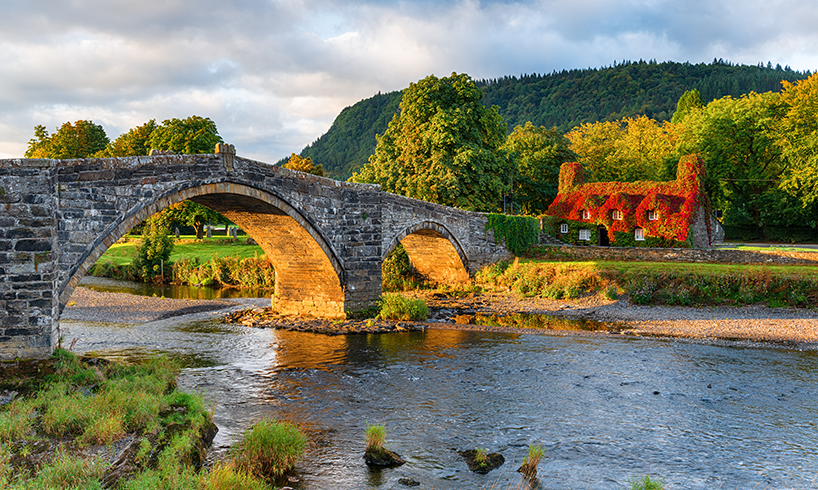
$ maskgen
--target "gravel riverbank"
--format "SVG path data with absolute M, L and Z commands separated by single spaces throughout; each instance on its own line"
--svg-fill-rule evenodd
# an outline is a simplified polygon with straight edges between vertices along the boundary
M 99 292 L 78 286 L 63 314 L 62 318 L 86 321 L 140 323 L 176 316 L 224 309 L 226 314 L 244 308 L 256 309 L 247 318 L 253 321 L 244 321 L 234 313 L 234 321 L 258 327 L 286 328 L 336 334 L 399 331 L 429 328 L 472 329 L 478 330 L 531 333 L 532 329 L 457 324 L 450 320 L 460 312 L 508 314 L 514 312 L 533 313 L 618 323 L 622 332 L 629 335 L 673 337 L 712 342 L 753 343 L 775 343 L 795 346 L 803 349 L 818 350 L 818 312 L 814 309 L 770 308 L 763 306 L 729 307 L 676 307 L 631 305 L 626 298 L 612 301 L 596 295 L 574 300 L 549 300 L 541 298 L 519 298 L 512 294 L 500 293 L 471 294 L 463 297 L 453 297 L 439 293 L 423 291 L 409 294 L 425 299 L 432 310 L 439 311 L 438 317 L 427 322 L 374 322 L 358 321 L 336 322 L 310 318 L 266 317 L 260 309 L 269 305 L 269 299 L 187 300 L 158 298 L 119 293 Z M 545 333 L 567 334 L 561 331 Z

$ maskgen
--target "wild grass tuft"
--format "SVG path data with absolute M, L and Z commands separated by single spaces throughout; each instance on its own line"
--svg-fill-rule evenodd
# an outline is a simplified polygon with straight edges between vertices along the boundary
M 475 448 L 475 461 L 479 467 L 485 466 L 488 464 L 488 460 L 487 449 L 483 448 Z
M 425 302 L 420 299 L 412 299 L 406 298 L 398 294 L 384 294 L 379 302 L 380 314 L 380 318 L 388 320 L 419 321 L 425 320 L 428 316 L 429 311 Z
M 366 432 L 366 451 L 373 450 L 377 451 L 385 448 L 385 440 L 386 430 L 384 425 L 367 425 Z
M 54 459 L 50 463 L 45 465 L 37 471 L 33 480 L 29 481 L 26 488 L 39 489 L 71 489 L 75 488 L 90 489 L 102 488 L 99 482 L 105 471 L 107 465 L 105 461 L 100 459 L 91 459 L 71 455 L 62 450 L 58 450 Z
M 25 438 L 29 433 L 32 427 L 32 414 L 36 405 L 30 400 L 18 399 L 12 401 L 0 414 L 0 443 L 13 441 Z
M 267 480 L 272 481 L 288 472 L 293 468 L 295 463 L 302 455 L 307 442 L 306 436 L 293 424 L 266 419 L 262 419 L 245 433 L 243 439 L 232 448 L 231 455 L 232 459 L 237 469 Z
M 663 478 L 655 479 L 651 479 L 649 474 L 647 474 L 641 479 L 635 477 L 628 481 L 631 485 L 631 490 L 663 490 L 665 482 Z
M 524 459 L 520 469 L 520 472 L 527 476 L 532 477 L 536 475 L 538 466 L 545 454 L 544 449 L 539 445 L 529 445 L 529 450 L 528 454 Z
M 201 490 L 266 490 L 270 488 L 268 484 L 252 475 L 237 468 L 233 464 L 218 463 L 213 466 L 210 472 L 202 476 L 200 486 Z

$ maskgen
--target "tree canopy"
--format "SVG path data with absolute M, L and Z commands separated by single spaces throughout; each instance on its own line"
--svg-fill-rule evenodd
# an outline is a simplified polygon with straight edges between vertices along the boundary
M 213 153 L 217 143 L 223 143 L 222 139 L 218 132 L 216 125 L 211 119 L 193 115 L 185 119 L 169 119 L 164 121 L 152 131 L 148 139 L 149 149 L 166 150 L 172 151 L 177 154 L 198 154 Z
M 432 75 L 412 84 L 404 91 L 399 110 L 382 136 L 378 136 L 375 152 L 359 173 L 353 174 L 351 181 L 377 183 L 386 191 L 424 200 L 471 210 L 499 210 L 503 192 L 509 188 L 512 166 L 501 147 L 505 139 L 505 124 L 495 108 L 487 108 L 480 103 L 482 92 L 468 75 L 453 73 L 450 77 L 438 78 Z
M 795 83 L 783 82 L 784 88 L 781 95 L 783 110 L 781 129 L 777 138 L 777 143 L 787 161 L 787 172 L 783 175 L 782 188 L 792 195 L 797 196 L 805 207 L 818 207 L 818 160 L 818 100 L 818 73 L 808 79 Z
M 66 122 L 51 136 L 43 125 L 36 125 L 34 131 L 34 138 L 29 141 L 25 157 L 30 158 L 70 159 L 91 157 L 104 149 L 109 142 L 108 138 L 103 127 L 88 120 L 79 120 L 74 123 Z
M 503 147 L 516 166 L 514 177 L 514 203 L 519 206 L 520 214 L 537 215 L 544 213 L 557 194 L 558 188 L 560 166 L 564 163 L 577 160 L 577 155 L 569 149 L 570 141 L 555 128 L 550 129 L 534 126 L 530 121 L 523 126 L 518 126 L 509 134 Z
M 324 176 L 323 166 L 321 164 L 315 165 L 310 157 L 304 158 L 294 153 L 292 153 L 287 163 L 283 165 L 286 168 L 320 176 Z

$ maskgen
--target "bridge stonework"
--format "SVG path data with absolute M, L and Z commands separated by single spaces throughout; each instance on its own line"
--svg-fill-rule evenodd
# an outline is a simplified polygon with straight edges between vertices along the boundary
M 221 153 L 206 155 L 159 155 L 104 159 L 56 160 L 17 159 L 0 161 L 0 359 L 49 356 L 60 336 L 59 317 L 76 286 L 92 265 L 113 244 L 144 219 L 186 198 L 218 211 L 244 229 L 259 243 L 276 270 L 276 287 L 272 302 L 280 312 L 336 318 L 374 306 L 382 293 L 381 265 L 385 257 L 399 243 L 403 243 L 415 268 L 433 281 L 444 283 L 462 282 L 484 265 L 511 256 L 486 229 L 486 216 L 382 192 L 379 185 L 340 182 L 235 156 L 225 144 Z

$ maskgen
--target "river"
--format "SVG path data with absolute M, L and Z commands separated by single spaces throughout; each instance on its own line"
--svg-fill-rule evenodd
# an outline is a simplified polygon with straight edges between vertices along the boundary
M 747 348 L 704 345 L 689 342 L 604 335 L 560 336 L 444 330 L 379 335 L 331 336 L 221 324 L 214 313 L 134 325 L 62 321 L 77 340 L 76 350 L 110 358 L 131 359 L 161 352 L 181 360 L 184 367 L 179 379 L 180 388 L 202 393 L 214 409 L 214 421 L 220 430 L 213 444 L 212 457 L 217 459 L 240 434 L 262 415 L 293 421 L 305 430 L 312 444 L 298 467 L 296 489 L 410 489 L 397 480 L 412 478 L 425 489 L 570 489 L 625 489 L 634 476 L 664 477 L 668 489 L 818 489 L 818 388 L 818 353 L 778 348 Z M 388 447 L 404 457 L 406 466 L 371 472 L 362 460 L 366 424 L 385 424 Z M 504 455 L 506 464 L 486 475 L 472 474 L 455 451 L 481 447 Z M 546 452 L 537 481 L 527 482 L 516 471 L 530 444 L 541 444 Z

